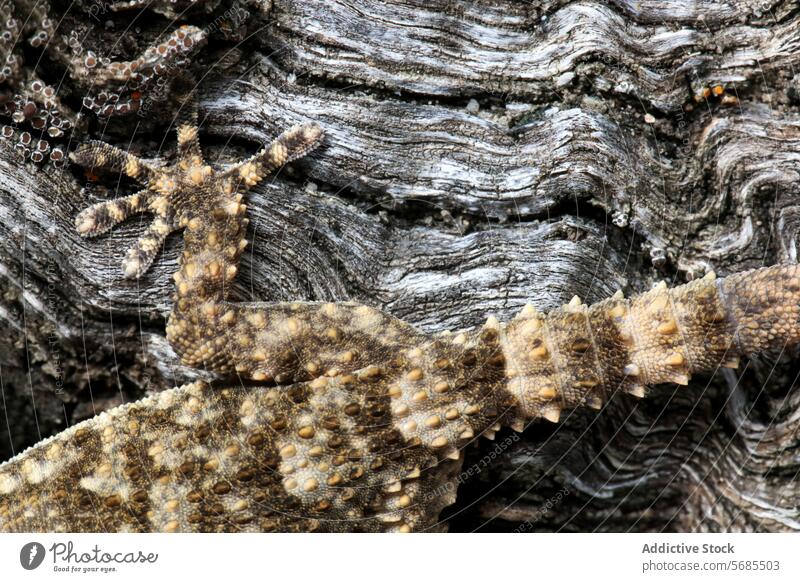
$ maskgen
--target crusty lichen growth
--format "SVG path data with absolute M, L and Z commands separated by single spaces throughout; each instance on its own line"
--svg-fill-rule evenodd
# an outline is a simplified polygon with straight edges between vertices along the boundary
M 0 466 L 0 529 L 75 531 L 416 531 L 437 529 L 440 510 L 453 501 L 462 448 L 480 435 L 490 436 L 504 424 L 521 431 L 532 418 L 557 422 L 563 409 L 580 406 L 601 407 L 616 390 L 643 397 L 646 386 L 668 381 L 686 384 L 693 373 L 737 365 L 739 356 L 800 342 L 800 266 L 776 266 L 719 280 L 711 276 L 670 290 L 663 284 L 630 300 L 618 295 L 589 307 L 577 299 L 545 315 L 528 306 L 509 323 L 490 318 L 481 328 L 430 336 L 372 307 L 348 303 L 235 303 L 228 296 L 245 242 L 247 219 L 241 194 L 282 165 L 307 153 L 321 142 L 322 130 L 316 125 L 295 126 L 250 159 L 224 170 L 215 170 L 203 161 L 193 107 L 186 102 L 178 126 L 178 160 L 162 169 L 100 141 L 82 145 L 72 156 L 77 163 L 123 172 L 146 187 L 125 199 L 92 206 L 79 214 L 75 225 L 84 235 L 100 234 L 137 211 L 156 215 L 147 232 L 127 255 L 123 268 L 127 277 L 141 276 L 170 232 L 184 229 L 184 244 L 166 336 L 185 363 L 232 377 L 226 388 L 193 383 L 111 411 L 69 429 Z
M 207 41 L 207 31 L 196 26 L 182 25 L 129 61 L 114 61 L 97 50 L 86 48 L 85 32 L 70 27 L 70 22 L 64 18 L 69 11 L 62 13 L 49 2 L 30 0 L 0 0 L 0 126 L 0 139 L 13 147 L 24 160 L 38 163 L 51 162 L 58 167 L 66 161 L 66 146 L 73 137 L 73 130 L 85 127 L 85 118 L 62 103 L 58 93 L 69 96 L 77 91 L 84 109 L 102 117 L 123 116 L 138 112 L 143 116 L 157 109 L 159 103 L 165 100 L 174 80 L 183 73 L 196 53 Z M 41 62 L 60 65 L 66 72 L 50 85 L 40 78 Z M 167 10 L 174 2 L 154 3 L 152 8 Z M 26 51 L 38 53 L 38 59 L 25 63 Z M 90 15 L 98 6 L 85 6 Z M 66 75 L 71 80 L 64 84 Z
M 140 55 L 129 61 L 113 61 L 99 56 L 93 51 L 82 51 L 80 40 L 72 34 L 68 41 L 74 55 L 66 61 L 74 79 L 81 80 L 88 93 L 83 99 L 83 106 L 101 117 L 122 116 L 137 112 L 148 113 L 159 101 L 163 101 L 166 96 L 159 93 L 159 85 L 180 75 L 189 64 L 192 56 L 207 43 L 207 32 L 193 25 L 181 25 L 161 42 L 146 48 Z
M 23 42 L 34 48 L 45 47 L 56 29 L 54 21 L 47 16 L 46 4 L 35 2 L 0 0 L 0 84 L 0 138 L 13 146 L 23 159 L 39 163 L 49 160 L 60 166 L 66 159 L 64 144 L 75 124 L 75 115 L 61 103 L 54 88 L 38 78 L 36 72 L 24 68 Z

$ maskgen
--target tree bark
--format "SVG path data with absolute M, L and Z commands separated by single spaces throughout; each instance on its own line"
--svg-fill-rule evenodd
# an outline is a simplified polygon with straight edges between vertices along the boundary
M 327 133 L 323 148 L 254 190 L 249 199 L 251 248 L 238 277 L 237 298 L 244 300 L 359 300 L 429 331 L 470 327 L 492 315 L 508 319 L 529 302 L 546 311 L 577 295 L 591 303 L 617 291 L 640 292 L 662 278 L 675 285 L 713 270 L 723 275 L 781 261 L 795 261 L 800 209 L 800 128 L 797 68 L 800 64 L 800 12 L 797 2 L 609 2 L 415 1 L 277 0 L 261 5 L 242 43 L 213 38 L 197 63 L 203 141 L 209 159 L 219 164 L 242 156 L 296 122 L 317 121 Z M 693 379 L 689 387 L 659 386 L 643 402 L 618 394 L 601 412 L 576 410 L 556 426 L 534 425 L 517 438 L 506 432 L 468 452 L 464 467 L 477 467 L 444 517 L 454 531 L 775 531 L 800 530 L 800 398 L 796 352 L 747 361 L 740 369 Z M 81 239 L 72 225 L 75 214 L 90 203 L 133 190 L 113 177 L 87 182 L 80 169 L 36 168 L 0 142 L 0 379 L 2 383 L 0 459 L 109 407 L 204 375 L 181 366 L 163 336 L 181 238 L 172 237 L 150 271 L 136 283 L 122 279 L 121 258 L 145 226 L 135 219 L 97 239 Z M 147 156 L 168 155 L 175 141 L 167 126 L 132 116 L 105 125 L 94 123 L 77 139 L 101 138 L 128 145 Z M 185 14 L 183 21 L 208 28 L 222 8 Z M 160 17 L 145 11 L 142 22 L 155 29 Z M 123 33 L 99 31 L 110 40 Z

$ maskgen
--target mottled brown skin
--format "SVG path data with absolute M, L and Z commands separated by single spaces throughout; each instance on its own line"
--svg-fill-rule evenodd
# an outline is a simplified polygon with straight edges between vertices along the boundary
M 504 424 L 521 431 L 531 419 L 558 420 L 562 410 L 578 406 L 601 407 L 616 390 L 643 397 L 646 386 L 666 382 L 686 384 L 693 373 L 737 365 L 739 356 L 800 342 L 800 266 L 776 266 L 716 280 L 713 275 L 670 290 L 664 284 L 628 300 L 619 295 L 589 307 L 577 299 L 545 315 L 528 306 L 508 324 L 490 317 L 482 328 L 431 336 L 371 307 L 347 303 L 234 303 L 227 299 L 245 241 L 247 220 L 241 194 L 283 164 L 304 155 L 322 141 L 322 131 L 315 125 L 294 127 L 250 159 L 218 173 L 204 163 L 198 141 L 194 110 L 189 107 L 178 125 L 178 161 L 162 170 L 109 145 L 93 141 L 74 153 L 74 162 L 123 172 L 147 186 L 132 197 L 93 206 L 79 214 L 75 225 L 85 235 L 102 233 L 134 213 L 148 210 L 156 216 L 150 228 L 125 259 L 124 272 L 131 278 L 145 272 L 169 232 L 184 229 L 184 251 L 177 274 L 174 308 L 167 325 L 168 339 L 186 364 L 215 371 L 232 379 L 224 388 L 195 382 L 110 411 L 62 432 L 0 466 L 0 530 L 13 531 L 436 531 L 440 510 L 454 501 L 462 449 L 480 435 L 491 437 Z

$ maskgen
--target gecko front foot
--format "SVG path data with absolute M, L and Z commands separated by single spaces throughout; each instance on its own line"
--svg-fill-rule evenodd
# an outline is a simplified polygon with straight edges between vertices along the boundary
M 83 236 L 94 236 L 105 232 L 132 215 L 148 211 L 155 215 L 146 232 L 128 252 L 123 265 L 126 278 L 138 278 L 147 270 L 169 234 L 212 217 L 218 220 L 243 215 L 242 193 L 260 182 L 265 176 L 287 163 L 302 157 L 318 146 L 324 134 L 317 124 L 297 125 L 286 131 L 252 157 L 218 172 L 205 162 L 199 143 L 196 106 L 192 103 L 177 123 L 178 158 L 174 164 L 161 168 L 123 150 L 99 141 L 91 141 L 80 146 L 70 156 L 72 161 L 83 166 L 121 172 L 145 186 L 141 191 L 123 198 L 93 205 L 79 213 L 75 222 L 77 231 Z M 237 221 L 247 225 L 245 219 Z

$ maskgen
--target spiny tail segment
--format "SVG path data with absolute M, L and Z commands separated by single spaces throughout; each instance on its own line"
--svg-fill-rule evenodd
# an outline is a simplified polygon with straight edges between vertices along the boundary
M 317 147 L 321 141 L 323 134 L 321 127 L 316 124 L 297 125 L 284 132 L 268 146 L 262 149 L 250 158 L 232 167 L 225 172 L 223 177 L 232 177 L 240 180 L 244 185 L 246 189 L 260 182 L 264 177 L 288 163 L 303 157 Z
M 670 289 L 663 283 L 645 293 L 627 300 L 620 294 L 591 306 L 583 305 L 577 298 L 562 308 L 543 314 L 528 306 L 504 329 L 503 340 L 507 363 L 508 390 L 516 397 L 522 416 L 558 421 L 562 410 L 583 405 L 598 409 L 616 391 L 621 390 L 639 397 L 645 396 L 645 386 L 668 382 L 686 385 L 693 373 L 738 366 L 738 357 L 800 343 L 800 265 L 782 265 L 748 272 L 717 280 L 712 273 L 702 279 Z

